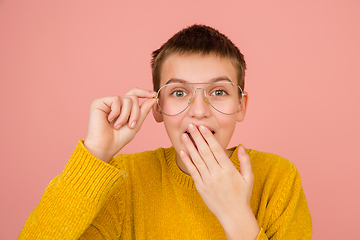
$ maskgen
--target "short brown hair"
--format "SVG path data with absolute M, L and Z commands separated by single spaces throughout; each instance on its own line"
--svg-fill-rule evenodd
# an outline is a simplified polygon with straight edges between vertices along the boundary
M 238 73 L 238 83 L 244 91 L 244 82 L 246 66 L 246 63 L 243 55 L 237 47 L 233 44 L 229 38 L 215 29 L 208 26 L 195 24 L 180 31 L 172 37 L 157 50 L 153 51 L 151 63 L 152 70 L 153 84 L 154 91 L 158 91 L 160 87 L 160 73 L 162 64 L 169 55 L 174 54 L 200 54 L 205 55 L 214 54 L 221 57 L 228 58 L 231 60 Z

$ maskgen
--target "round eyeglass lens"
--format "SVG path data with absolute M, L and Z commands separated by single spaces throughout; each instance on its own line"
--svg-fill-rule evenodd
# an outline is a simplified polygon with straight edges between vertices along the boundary
M 158 105 L 160 109 L 165 115 L 172 116 L 177 115 L 186 110 L 193 100 L 196 93 L 196 91 L 203 91 L 203 95 L 204 101 L 211 105 L 216 110 L 224 114 L 230 115 L 236 113 L 240 109 L 242 101 L 242 90 L 237 84 L 227 81 L 221 81 L 212 83 L 206 85 L 205 88 L 198 87 L 199 85 L 203 85 L 203 83 L 197 83 L 193 84 L 189 83 L 172 83 L 165 85 L 158 90 Z M 197 98 L 202 96 L 198 93 Z

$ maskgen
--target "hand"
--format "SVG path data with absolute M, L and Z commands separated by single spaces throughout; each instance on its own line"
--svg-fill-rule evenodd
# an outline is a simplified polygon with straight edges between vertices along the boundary
M 213 135 L 210 130 L 203 126 L 199 126 L 199 131 L 193 124 L 189 124 L 189 131 L 196 145 L 196 147 L 186 134 L 183 134 L 182 138 L 187 150 L 188 154 L 184 151 L 180 151 L 180 155 L 184 163 L 193 179 L 198 191 L 209 210 L 216 216 L 223 227 L 228 238 L 231 239 L 256 239 L 260 229 L 250 207 L 250 199 L 252 191 L 253 177 L 250 160 L 243 147 L 240 146 L 238 153 L 240 164 L 241 172 L 238 171 Z
M 114 155 L 122 149 L 125 145 L 131 141 L 139 130 L 144 120 L 148 114 L 152 106 L 156 103 L 156 99 L 154 99 L 157 93 L 137 88 L 134 88 L 125 95 L 120 97 L 116 96 L 107 97 L 96 99 L 91 103 L 88 131 L 87 137 L 84 142 L 84 146 L 96 157 L 108 163 Z M 139 104 L 139 98 L 147 98 L 140 106 Z

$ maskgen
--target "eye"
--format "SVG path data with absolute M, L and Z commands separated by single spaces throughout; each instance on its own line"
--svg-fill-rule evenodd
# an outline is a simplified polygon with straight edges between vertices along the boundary
M 187 93 L 181 90 L 174 90 L 171 94 L 171 95 L 179 98 L 184 97 L 188 94 Z
M 218 89 L 216 90 L 213 91 L 213 93 L 212 91 L 210 95 L 213 96 L 224 96 L 229 94 L 224 90 Z

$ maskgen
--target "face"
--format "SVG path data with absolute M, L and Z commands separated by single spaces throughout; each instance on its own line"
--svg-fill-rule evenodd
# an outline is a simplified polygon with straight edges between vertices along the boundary
M 188 130 L 189 123 L 193 123 L 196 126 L 204 125 L 212 131 L 215 137 L 225 151 L 232 136 L 237 121 L 243 121 L 246 111 L 247 95 L 243 97 L 243 101 L 242 106 L 239 111 L 231 115 L 226 115 L 215 110 L 205 101 L 203 91 L 200 89 L 196 91 L 194 100 L 186 110 L 178 115 L 174 116 L 168 116 L 162 113 L 157 105 L 154 106 L 153 113 L 157 122 L 164 122 L 167 133 L 177 153 L 177 162 L 180 168 L 186 172 L 182 163 L 181 159 L 178 154 L 182 150 L 187 151 L 181 139 L 181 135 Z M 182 55 L 172 54 L 164 62 L 161 69 L 160 87 L 164 85 L 168 82 L 175 79 L 189 83 L 209 83 L 217 79 L 227 79 L 237 84 L 237 71 L 229 59 L 225 58 L 221 58 L 214 55 L 208 55 L 206 56 L 194 54 L 190 55 Z M 203 88 L 207 84 L 193 84 L 193 88 Z

